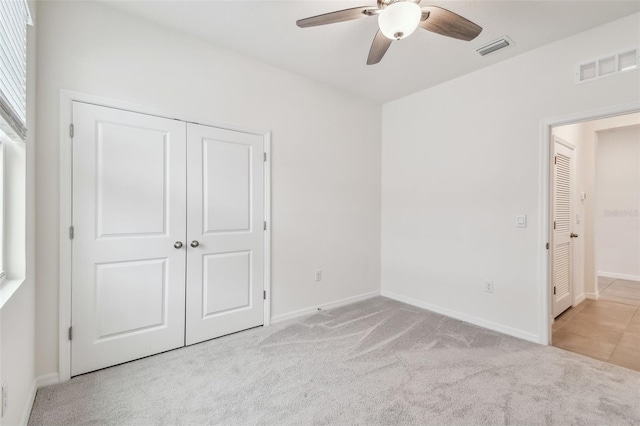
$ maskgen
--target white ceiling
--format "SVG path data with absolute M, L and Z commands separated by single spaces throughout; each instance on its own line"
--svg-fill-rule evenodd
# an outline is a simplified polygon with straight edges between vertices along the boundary
M 483 32 L 472 42 L 455 40 L 420 29 L 406 39 L 394 43 L 378 65 L 366 66 L 366 60 L 373 37 L 377 29 L 377 19 L 373 17 L 319 27 L 300 29 L 294 23 L 298 19 L 351 7 L 374 5 L 376 0 L 338 1 L 181 1 L 107 1 L 109 5 L 143 18 L 206 40 L 225 48 L 372 100 L 385 102 L 405 96 L 562 38 L 640 11 L 640 1 L 421 1 L 422 6 L 433 4 L 450 9 L 483 27 Z M 515 42 L 513 46 L 483 57 L 475 53 L 475 48 L 506 34 Z

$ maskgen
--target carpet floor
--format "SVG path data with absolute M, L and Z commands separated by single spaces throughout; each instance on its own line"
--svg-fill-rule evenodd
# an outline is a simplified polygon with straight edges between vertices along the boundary
M 267 327 L 254 329 L 77 377 L 61 384 L 39 389 L 28 425 L 314 425 L 318 424 L 355 425 L 401 424 L 406 425 L 551 425 L 640 425 L 640 373 L 552 347 L 538 345 L 381 297 L 368 300 Z

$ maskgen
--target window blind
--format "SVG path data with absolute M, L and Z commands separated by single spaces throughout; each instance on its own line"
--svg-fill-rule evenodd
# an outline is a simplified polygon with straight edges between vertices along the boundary
M 24 140 L 26 136 L 26 27 L 30 22 L 30 17 L 26 0 L 1 0 L 0 5 L 0 117 L 0 128 L 10 135 L 14 134 Z

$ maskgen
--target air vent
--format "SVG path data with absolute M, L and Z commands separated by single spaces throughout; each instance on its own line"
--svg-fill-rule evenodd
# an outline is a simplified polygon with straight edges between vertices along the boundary
M 491 53 L 509 46 L 513 44 L 513 41 L 509 37 L 505 36 L 498 39 L 488 43 L 476 49 L 476 51 L 482 56 L 484 56 Z
M 576 68 L 576 84 L 580 84 L 586 82 L 593 81 L 621 73 L 639 69 L 640 57 L 638 48 L 631 48 L 619 52 L 606 55 L 599 58 L 578 64 Z

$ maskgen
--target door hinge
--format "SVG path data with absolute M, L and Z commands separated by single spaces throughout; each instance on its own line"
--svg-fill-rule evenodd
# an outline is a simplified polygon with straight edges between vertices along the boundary
M 69 134 L 72 139 L 74 136 L 74 124 L 70 124 L 69 129 Z
M 547 241 L 546 245 L 546 249 L 549 250 L 550 245 L 549 244 Z
M 74 239 L 74 226 L 70 226 L 69 229 L 69 237 L 70 239 Z
M 263 156 L 264 160 L 265 163 L 267 160 L 267 153 L 265 152 Z
M 263 230 L 267 230 L 267 223 L 265 220 L 263 223 Z
M 553 294 L 556 295 L 556 288 L 554 285 L 553 290 Z
M 554 221 L 553 224 L 553 229 L 556 230 L 556 221 Z
M 557 164 L 557 156 L 558 155 L 554 156 L 554 165 Z
M 68 340 L 72 341 L 73 335 L 72 327 L 69 327 L 68 332 Z
M 263 291 L 263 300 L 266 300 L 266 291 L 267 290 Z

